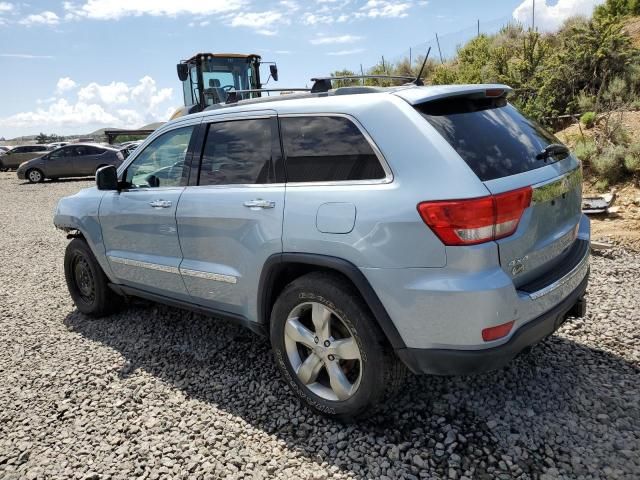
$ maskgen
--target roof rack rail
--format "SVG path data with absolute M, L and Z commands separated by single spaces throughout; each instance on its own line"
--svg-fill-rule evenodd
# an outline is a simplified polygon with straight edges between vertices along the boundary
M 310 78 L 314 83 L 311 89 L 311 93 L 315 93 L 326 92 L 332 88 L 331 82 L 334 80 L 349 80 L 372 79 L 402 80 L 404 80 L 410 83 L 414 83 L 416 77 L 388 75 L 354 75 L 352 76 L 338 76 L 320 77 Z
M 226 104 L 232 104 L 236 103 L 240 100 L 237 94 L 248 93 L 253 93 L 286 92 L 308 92 L 311 90 L 307 88 L 276 88 L 272 89 L 250 89 L 234 90 L 230 90 L 227 94 Z

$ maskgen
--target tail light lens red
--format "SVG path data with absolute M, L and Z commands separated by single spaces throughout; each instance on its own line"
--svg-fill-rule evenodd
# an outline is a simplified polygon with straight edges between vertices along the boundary
M 418 211 L 423 220 L 441 240 L 446 245 L 473 245 L 506 237 L 514 233 L 525 210 L 530 205 L 532 193 L 532 187 L 526 187 L 509 192 L 479 198 L 459 200 L 424 202 L 418 204 Z

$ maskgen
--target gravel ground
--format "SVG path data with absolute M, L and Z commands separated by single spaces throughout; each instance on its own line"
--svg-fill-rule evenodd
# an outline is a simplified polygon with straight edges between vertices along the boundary
M 76 313 L 67 293 L 62 264 L 66 237 L 52 227 L 51 216 L 57 199 L 92 183 L 86 180 L 23 184 L 11 173 L 0 173 L 0 380 L 0 478 L 273 478 L 594 478 L 640 478 L 640 294 L 640 255 L 619 250 L 593 258 L 588 317 L 565 324 L 559 333 L 501 371 L 474 377 L 443 378 L 413 377 L 387 411 L 359 425 L 343 426 L 312 414 L 292 397 L 275 369 L 266 341 L 226 323 L 160 306 L 139 306 L 109 318 L 93 320 Z

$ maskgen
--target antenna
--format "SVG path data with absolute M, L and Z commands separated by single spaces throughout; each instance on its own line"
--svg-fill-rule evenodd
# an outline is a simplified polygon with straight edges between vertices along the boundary
M 431 50 L 431 46 L 430 46 L 427 51 L 426 55 L 420 70 L 417 76 L 413 82 L 416 85 L 420 86 L 424 85 L 424 84 L 421 79 L 422 74 L 424 70 Z

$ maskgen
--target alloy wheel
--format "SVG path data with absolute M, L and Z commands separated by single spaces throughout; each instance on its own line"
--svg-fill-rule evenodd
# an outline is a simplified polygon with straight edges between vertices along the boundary
M 41 181 L 42 177 L 42 174 L 37 170 L 31 170 L 29 173 L 29 180 L 33 182 L 33 183 L 37 183 Z
M 303 385 L 321 398 L 332 401 L 344 401 L 353 396 L 358 389 L 362 376 L 362 356 L 356 339 L 341 317 L 333 310 L 318 302 L 306 302 L 295 307 L 288 315 L 284 329 L 286 354 L 291 367 Z

